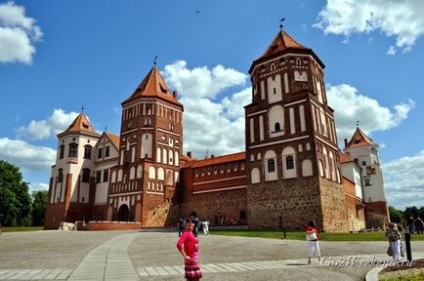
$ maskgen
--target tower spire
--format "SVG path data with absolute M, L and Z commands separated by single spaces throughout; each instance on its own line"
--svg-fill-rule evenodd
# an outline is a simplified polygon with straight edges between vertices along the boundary
M 280 31 L 283 31 L 283 26 L 284 28 L 283 23 L 285 21 L 285 17 L 281 19 L 280 18 L 280 23 L 279 28 L 280 26 Z

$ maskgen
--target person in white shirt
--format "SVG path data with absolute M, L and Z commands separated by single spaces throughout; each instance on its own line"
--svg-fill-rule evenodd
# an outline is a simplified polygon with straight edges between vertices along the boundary
M 205 218 L 202 222 L 202 226 L 203 232 L 204 235 L 208 235 L 209 233 L 209 223 Z

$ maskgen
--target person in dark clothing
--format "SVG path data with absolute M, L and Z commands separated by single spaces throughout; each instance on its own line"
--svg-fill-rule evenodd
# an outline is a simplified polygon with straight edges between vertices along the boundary
M 185 222 L 183 218 L 180 218 L 178 224 L 178 230 L 179 236 L 180 238 L 185 229 Z

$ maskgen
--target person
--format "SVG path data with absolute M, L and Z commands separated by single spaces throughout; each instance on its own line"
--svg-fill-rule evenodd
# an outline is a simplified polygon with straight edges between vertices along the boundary
M 315 225 L 314 221 L 310 221 L 307 226 L 306 229 L 306 238 L 308 242 L 308 265 L 312 264 L 311 263 L 311 260 L 314 254 L 316 253 L 318 257 L 318 262 L 320 261 L 321 255 L 319 244 L 319 231 Z
M 401 251 L 400 247 L 401 243 L 401 236 L 396 224 L 390 222 L 387 227 L 385 233 L 387 239 L 392 249 L 392 253 L 393 261 L 397 262 L 400 261 L 401 257 Z
M 209 223 L 205 218 L 202 222 L 202 227 L 203 233 L 204 235 L 208 235 L 209 233 L 209 228 L 208 230 Z
M 196 212 L 192 212 L 191 215 L 191 217 L 193 217 L 195 226 L 194 224 L 193 234 L 197 237 L 198 237 L 199 229 L 199 219 Z
M 419 217 L 417 215 L 417 217 L 414 222 L 415 228 L 416 233 L 419 234 L 423 234 L 424 232 L 424 224 L 423 220 Z
M 186 226 L 185 230 L 182 235 L 179 239 L 177 243 L 177 248 L 184 258 L 185 277 L 187 281 L 198 281 L 202 277 L 202 273 L 199 264 L 199 259 L 198 252 L 199 248 L 198 243 L 198 238 L 193 234 L 194 229 L 195 217 L 188 217 L 185 224 Z
M 185 225 L 184 220 L 183 218 L 180 218 L 178 224 L 178 228 L 179 236 L 177 237 L 181 237 L 181 236 L 185 229 Z

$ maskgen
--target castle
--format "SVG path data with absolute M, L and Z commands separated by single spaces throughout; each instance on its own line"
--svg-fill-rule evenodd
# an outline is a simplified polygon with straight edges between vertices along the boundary
M 379 227 L 388 222 L 388 211 L 378 153 L 378 146 L 358 128 L 350 141 L 345 140 L 344 153 L 338 147 L 333 110 L 328 104 L 324 79 L 324 65 L 313 50 L 302 45 L 281 29 L 261 56 L 254 60 L 249 70 L 252 87 L 252 102 L 245 106 L 245 152 L 195 159 L 190 152 L 183 154 L 183 108 L 176 91 L 171 92 L 155 65 L 129 97 L 122 102 L 121 130 L 119 136 L 109 132 L 97 133 L 82 111 L 66 130 L 58 135 L 57 159 L 51 174 L 45 224 L 45 229 L 57 229 L 61 222 L 82 222 L 87 229 L 116 229 L 169 226 L 175 226 L 178 218 L 196 212 L 201 219 L 208 219 L 212 225 L 245 225 L 250 229 L 303 229 L 308 221 L 314 220 L 323 231 L 354 231 L 364 228 Z

